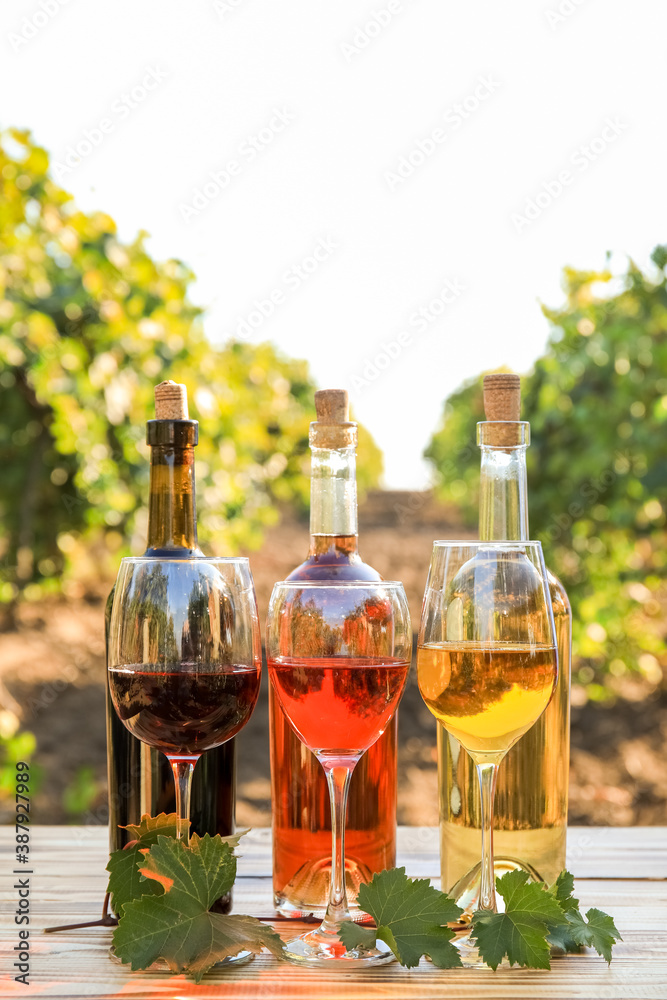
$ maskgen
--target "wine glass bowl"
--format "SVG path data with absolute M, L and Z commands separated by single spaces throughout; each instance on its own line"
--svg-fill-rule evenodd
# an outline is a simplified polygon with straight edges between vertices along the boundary
M 364 585 L 300 584 L 289 583 L 271 605 L 272 631 L 268 638 L 270 678 L 282 709 L 302 742 L 320 758 L 357 758 L 382 735 L 400 700 L 407 676 L 406 659 L 409 636 L 400 634 L 405 619 L 395 620 L 391 601 L 386 597 L 386 587 Z
M 448 731 L 458 739 L 473 758 L 501 759 L 518 739 L 536 722 L 550 701 L 557 678 L 557 663 L 554 651 L 553 619 L 544 577 L 526 549 L 526 543 L 436 543 L 424 601 L 417 660 L 419 689 L 429 709 Z
M 286 957 L 297 964 L 330 967 L 332 962 L 347 969 L 394 960 L 392 952 L 380 941 L 376 948 L 347 951 L 337 935 L 342 922 L 349 919 L 345 886 L 344 828 L 347 791 L 352 770 L 365 751 L 382 735 L 398 706 L 407 678 L 411 658 L 412 638 L 407 600 L 401 583 L 343 581 L 289 581 L 274 585 L 267 621 L 267 658 L 270 680 L 282 710 L 297 735 L 322 764 L 329 784 L 332 816 L 332 870 L 329 902 L 322 926 L 287 944 Z
M 164 752 L 174 769 L 179 816 L 188 819 L 190 778 L 199 755 L 231 739 L 247 723 L 257 701 L 261 676 L 261 649 L 256 601 L 248 560 L 195 557 L 175 558 L 140 557 L 123 559 L 118 575 L 110 621 L 108 666 L 110 695 L 117 714 L 128 730 L 145 743 Z

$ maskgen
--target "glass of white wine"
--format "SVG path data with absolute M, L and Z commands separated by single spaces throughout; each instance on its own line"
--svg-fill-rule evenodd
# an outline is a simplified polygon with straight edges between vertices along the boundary
M 529 541 L 484 542 L 436 541 L 434 547 L 423 605 L 417 653 L 418 682 L 425 704 L 447 732 L 459 741 L 476 765 L 481 795 L 481 883 L 478 909 L 493 911 L 497 908 L 494 878 L 493 839 L 493 805 L 498 766 L 511 747 L 532 727 L 547 707 L 556 685 L 558 665 L 553 614 L 541 543 Z M 465 964 L 477 964 L 476 951 L 466 935 L 458 941 Z

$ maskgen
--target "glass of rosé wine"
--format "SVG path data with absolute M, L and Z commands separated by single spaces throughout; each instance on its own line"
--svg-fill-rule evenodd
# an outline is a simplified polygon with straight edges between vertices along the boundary
M 322 925 L 287 944 L 285 957 L 296 964 L 347 969 L 393 961 L 393 953 L 381 940 L 375 948 L 346 949 L 339 937 L 340 924 L 350 919 L 345 885 L 345 820 L 348 789 L 353 769 L 367 749 L 382 735 L 396 711 L 407 680 L 412 650 L 412 636 L 409 611 L 403 585 L 397 582 L 292 581 L 275 584 L 268 610 L 266 648 L 270 680 L 281 708 L 300 741 L 316 756 L 325 771 L 330 795 L 332 826 L 332 863 L 329 899 Z
M 232 739 L 248 722 L 258 698 L 261 676 L 261 646 L 256 598 L 248 560 L 243 558 L 153 557 L 123 558 L 117 579 L 109 626 L 108 674 L 110 694 L 116 713 L 128 730 L 142 742 L 165 753 L 174 774 L 177 812 L 180 819 L 188 822 L 192 773 L 201 754 Z M 178 835 L 188 839 L 188 823 L 178 824 Z
M 555 631 L 549 586 L 540 543 L 527 541 L 435 541 L 422 610 L 417 656 L 418 683 L 424 702 L 447 733 L 464 747 L 476 767 L 481 797 L 481 877 L 477 910 L 496 911 L 493 844 L 493 810 L 495 786 L 499 765 L 512 746 L 537 722 L 551 699 L 559 675 Z M 479 957 L 467 934 L 457 940 L 465 964 L 476 965 Z

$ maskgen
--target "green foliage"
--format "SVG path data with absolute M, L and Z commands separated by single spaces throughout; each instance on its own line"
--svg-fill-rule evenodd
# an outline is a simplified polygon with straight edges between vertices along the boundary
M 574 946 L 569 942 L 565 940 L 565 951 L 573 951 L 583 946 L 594 948 L 600 956 L 604 958 L 607 964 L 611 963 L 613 946 L 616 941 L 621 939 L 612 917 L 597 908 L 591 908 L 586 913 L 586 918 L 577 910 L 572 913 L 568 913 L 567 918 L 570 925 L 570 933 Z
M 483 962 L 495 970 L 504 958 L 523 967 L 549 969 L 551 946 L 570 952 L 579 951 L 582 945 L 593 947 L 609 964 L 614 943 L 621 939 L 611 917 L 601 911 L 592 909 L 583 917 L 579 909 L 579 901 L 573 897 L 574 881 L 572 874 L 564 870 L 552 886 L 531 881 L 527 872 L 516 870 L 496 879 L 497 891 L 504 901 L 504 912 L 474 911 L 470 937 L 477 946 Z M 437 967 L 448 968 L 461 966 L 460 954 L 451 943 L 454 933 L 444 924 L 456 921 L 462 912 L 450 896 L 432 887 L 427 879 L 409 879 L 404 868 L 382 871 L 359 890 L 359 907 L 373 917 L 378 927 L 370 928 L 349 922 L 342 925 L 340 937 L 347 948 L 373 947 L 378 937 L 389 945 L 401 964 L 407 967 L 415 967 L 423 955 L 428 955 Z
M 497 891 L 504 898 L 505 908 L 503 913 L 476 911 L 473 916 L 472 935 L 485 962 L 495 970 L 502 960 L 507 957 L 511 965 L 517 964 L 526 967 L 550 969 L 550 949 L 547 939 L 549 932 L 565 923 L 565 916 L 557 897 L 546 891 L 543 883 L 529 882 L 529 874 L 523 871 L 512 871 L 497 880 Z
M 123 905 L 146 894 L 159 894 L 160 888 L 156 881 L 146 881 L 139 871 L 138 862 L 143 862 L 143 851 L 153 846 L 159 835 L 175 837 L 178 825 L 184 831 L 190 825 L 189 821 L 179 820 L 176 813 L 170 814 L 161 813 L 156 817 L 142 816 L 141 824 L 124 828 L 129 830 L 133 838 L 123 849 L 115 851 L 111 856 L 106 870 L 110 873 L 107 891 L 110 893 L 112 909 L 119 914 Z
M 620 674 L 639 665 L 655 683 L 660 678 L 657 657 L 665 652 L 661 620 L 667 562 L 667 460 L 663 443 L 667 424 L 667 278 L 661 270 L 649 277 L 631 263 L 621 280 L 605 273 L 565 270 L 566 303 L 558 310 L 544 309 L 553 329 L 546 351 L 523 381 L 523 417 L 531 422 L 533 444 L 528 450 L 531 535 L 543 541 L 547 563 L 566 585 L 573 608 L 575 654 L 588 661 L 579 678 L 591 681 L 595 669 Z M 440 495 L 457 503 L 471 524 L 475 522 L 478 500 L 479 452 L 475 444 L 475 422 L 484 419 L 481 379 L 474 379 L 447 399 L 443 423 L 425 451 L 435 468 Z M 659 269 L 667 266 L 667 249 L 659 246 L 652 257 Z
M 144 422 L 153 416 L 153 385 L 169 377 L 190 387 L 191 414 L 201 422 L 198 455 L 198 508 L 201 543 L 220 553 L 259 546 L 265 528 L 277 519 L 276 504 L 308 504 L 308 423 L 314 418 L 313 385 L 305 362 L 287 359 L 271 345 L 234 342 L 212 348 L 203 334 L 200 311 L 187 298 L 193 275 L 180 260 L 154 261 L 145 248 L 143 232 L 130 244 L 119 240 L 114 221 L 104 212 L 83 213 L 49 175 L 49 156 L 22 130 L 0 132 L 0 460 L 4 472 L 0 506 L 0 599 L 11 600 L 23 588 L 29 597 L 57 587 L 62 573 L 75 564 L 83 576 L 87 565 L 92 576 L 116 564 L 120 548 L 141 551 L 145 535 L 148 474 Z M 367 433 L 363 433 L 360 454 L 361 488 L 375 485 L 381 471 L 381 455 Z
M 95 776 L 95 769 L 87 764 L 78 768 L 74 776 L 63 792 L 62 800 L 64 809 L 70 817 L 70 821 L 75 822 L 90 808 L 100 792 L 101 787 Z
M 409 879 L 403 867 L 376 873 L 370 883 L 360 885 L 358 900 L 359 908 L 372 916 L 377 925 L 376 929 L 364 928 L 353 922 L 346 922 L 341 926 L 340 937 L 348 950 L 357 947 L 374 947 L 377 939 L 383 940 L 392 950 L 400 962 L 407 967 L 417 966 L 422 955 L 428 955 L 438 968 L 451 968 L 461 966 L 460 954 L 451 943 L 455 933 L 443 925 L 456 920 L 462 911 L 450 897 L 432 887 L 428 879 Z
M 16 779 L 16 762 L 21 761 L 30 762 L 36 750 L 37 742 L 33 733 L 26 730 L 17 732 L 13 725 L 5 731 L 0 724 L 0 799 L 9 799 L 14 802 Z M 38 789 L 41 770 L 33 764 L 30 771 L 31 788 L 33 792 Z
M 496 880 L 497 890 L 504 900 L 504 913 L 474 912 L 471 936 L 475 941 L 483 960 L 495 970 L 506 956 L 511 965 L 517 964 L 524 967 L 550 969 L 550 948 L 555 947 L 567 952 L 579 952 L 582 946 L 592 947 L 610 964 L 614 942 L 622 939 L 611 917 L 602 911 L 595 909 L 588 910 L 585 919 L 579 909 L 579 900 L 573 897 L 574 879 L 570 872 L 562 871 L 553 886 L 547 888 L 546 884 L 531 882 L 528 873 L 516 869 Z
M 236 861 L 229 843 L 218 837 L 193 835 L 189 846 L 168 836 L 159 835 L 153 845 L 140 851 L 135 860 L 149 892 L 124 903 L 113 939 L 114 952 L 122 961 L 130 964 L 133 970 L 146 969 L 159 958 L 164 959 L 173 973 L 188 973 L 197 983 L 216 962 L 245 950 L 260 952 L 264 946 L 279 958 L 283 952 L 283 942 L 275 931 L 255 918 L 236 914 L 227 916 L 211 911 L 216 901 L 231 889 L 236 875 Z
M 113 909 L 118 914 L 123 905 L 146 894 L 157 894 L 160 890 L 157 882 L 145 880 L 140 873 L 138 863 L 143 861 L 143 853 L 157 843 L 158 836 L 176 837 L 177 826 L 183 834 L 190 824 L 190 820 L 179 820 L 176 813 L 167 814 L 161 813 L 155 817 L 145 814 L 141 817 L 141 822 L 124 827 L 132 838 L 123 849 L 114 852 L 111 856 L 106 870 L 110 873 L 108 888 Z M 243 835 L 249 831 L 245 830 L 220 839 L 234 850 Z

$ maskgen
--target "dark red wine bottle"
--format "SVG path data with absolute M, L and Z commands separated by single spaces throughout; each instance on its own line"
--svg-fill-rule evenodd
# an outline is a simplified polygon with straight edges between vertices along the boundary
M 151 449 L 148 532 L 146 556 L 164 557 L 203 556 L 197 541 L 194 463 L 194 449 L 198 440 L 198 422 L 188 419 L 186 387 L 172 382 L 164 382 L 155 388 L 156 419 L 147 422 L 147 442 Z M 107 743 L 110 843 L 111 852 L 123 848 L 130 838 L 123 826 L 139 823 L 142 815 L 175 812 L 174 778 L 169 764 L 163 753 L 144 744 L 129 732 L 117 716 L 111 700 L 107 678 Z M 190 811 L 191 831 L 200 835 L 230 835 L 234 830 L 235 796 L 235 740 L 203 753 L 194 770 Z M 105 630 L 107 638 L 114 591 L 106 603 Z M 229 895 L 218 908 L 229 909 L 232 901 Z

